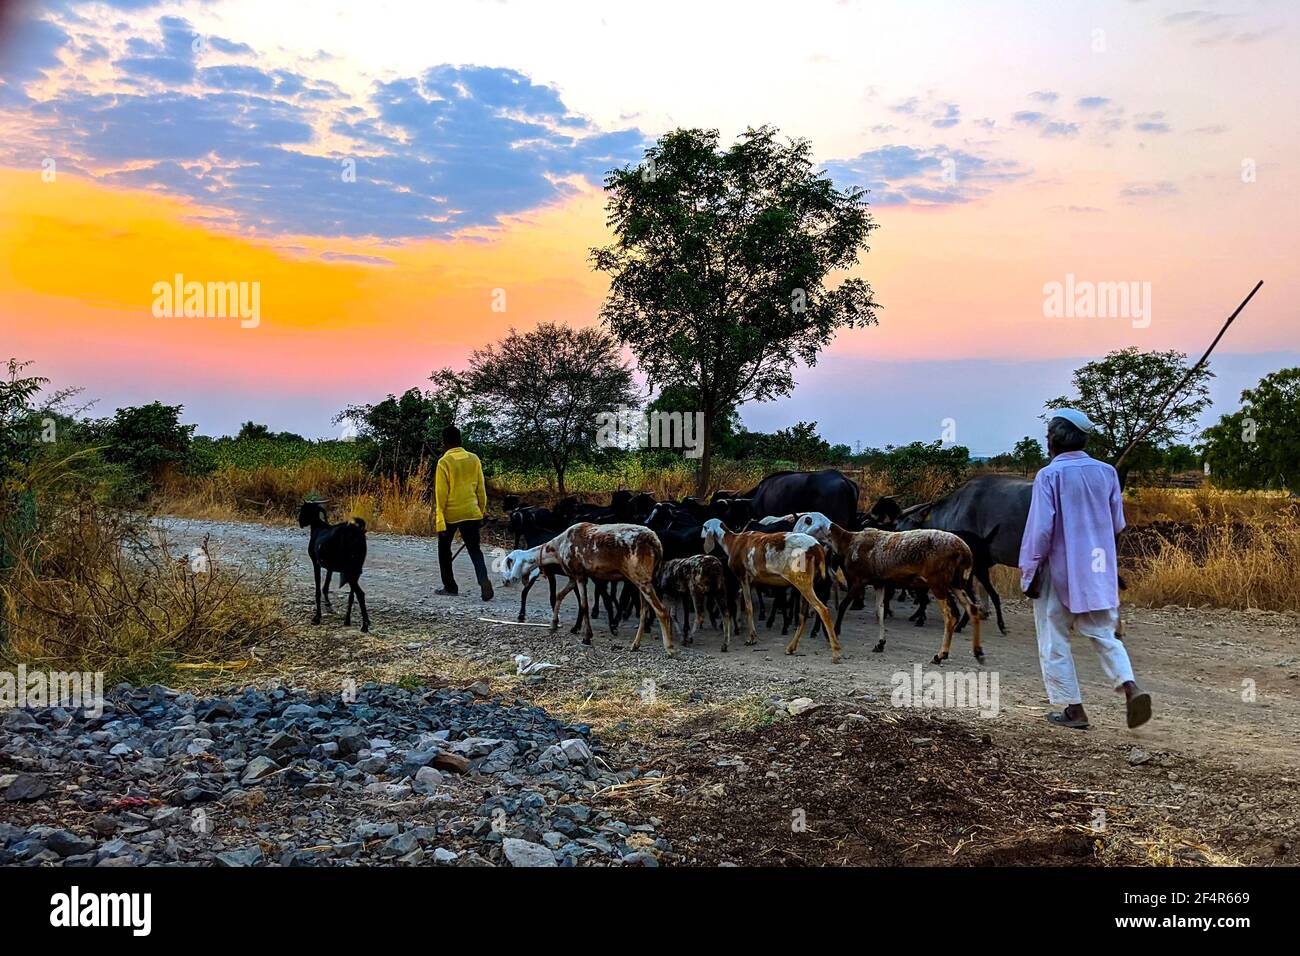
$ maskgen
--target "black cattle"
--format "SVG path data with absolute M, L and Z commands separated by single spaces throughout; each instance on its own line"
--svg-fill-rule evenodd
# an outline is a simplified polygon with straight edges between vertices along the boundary
M 956 533 L 967 532 L 987 541 L 992 563 L 1018 567 L 1020 546 L 1028 516 L 1033 484 L 1031 480 L 1005 475 L 989 474 L 974 477 L 943 498 L 908 508 L 898 514 L 892 526 L 898 530 L 932 528 Z
M 821 512 L 833 522 L 847 528 L 853 524 L 857 512 L 859 491 L 857 484 L 835 469 L 813 472 L 779 472 L 767 477 L 750 492 L 741 497 L 750 499 L 753 519 L 807 512 Z

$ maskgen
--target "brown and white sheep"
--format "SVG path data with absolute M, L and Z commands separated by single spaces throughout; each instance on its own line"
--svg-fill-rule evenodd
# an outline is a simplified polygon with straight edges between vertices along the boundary
M 727 557 L 727 564 L 739 580 L 749 626 L 748 646 L 758 643 L 753 610 L 752 584 L 793 586 L 804 598 L 797 632 L 786 648 L 786 654 L 795 654 L 807 622 L 807 608 L 812 607 L 825 627 L 832 653 L 832 662 L 841 661 L 841 650 L 828 609 L 816 593 L 815 587 L 828 573 L 825 549 L 814 537 L 799 533 L 732 532 L 714 517 L 704 523 L 702 533 L 706 553 L 719 546 Z
M 970 548 L 956 534 L 932 529 L 889 532 L 872 528 L 854 532 L 833 523 L 824 515 L 815 512 L 802 515 L 796 524 L 797 529 L 821 542 L 836 555 L 848 583 L 848 594 L 838 608 L 838 625 L 852 600 L 869 585 L 875 586 L 879 639 L 872 651 L 882 652 L 886 641 L 884 627 L 885 585 L 910 588 L 925 587 L 939 602 L 944 614 L 944 637 L 941 651 L 932 660 L 938 665 L 948 658 L 958 615 L 955 604 L 959 601 L 973 622 L 972 646 L 975 657 L 982 662 L 981 623 L 983 612 L 976 603 L 971 588 L 973 558 Z
M 564 574 L 570 582 L 552 601 L 552 631 L 558 629 L 559 605 L 570 590 L 577 590 L 580 607 L 579 614 L 585 625 L 583 643 L 590 645 L 593 639 L 585 585 L 588 580 L 613 582 L 627 581 L 637 589 L 642 598 L 639 625 L 630 649 L 638 651 L 652 608 L 660 623 L 666 654 L 675 655 L 671 619 L 654 586 L 655 574 L 662 562 L 662 545 L 653 531 L 640 525 L 618 523 L 599 525 L 581 521 L 536 548 L 511 553 L 507 558 L 504 576 L 505 585 L 526 580 L 534 569 Z
M 727 651 L 732 627 L 731 617 L 727 612 L 727 597 L 725 571 L 721 562 L 714 556 L 700 554 L 665 561 L 656 576 L 656 583 L 659 594 L 663 597 L 675 596 L 682 602 L 686 622 L 682 644 L 693 643 L 694 635 L 703 625 L 704 615 L 711 599 L 723 611 L 722 616 L 724 633 L 722 649 Z M 694 612 L 694 629 L 690 624 L 690 613 Z

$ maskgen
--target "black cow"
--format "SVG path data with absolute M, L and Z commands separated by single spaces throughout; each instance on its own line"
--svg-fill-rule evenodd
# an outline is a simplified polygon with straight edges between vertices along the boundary
M 857 513 L 859 490 L 857 484 L 835 469 L 813 472 L 779 472 L 768 476 L 743 497 L 750 500 L 753 519 L 807 512 L 820 512 L 844 528 L 852 527 Z

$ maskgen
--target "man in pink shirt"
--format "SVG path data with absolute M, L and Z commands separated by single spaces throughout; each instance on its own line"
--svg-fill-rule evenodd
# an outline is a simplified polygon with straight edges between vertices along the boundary
M 1137 686 L 1127 651 L 1117 632 L 1119 612 L 1116 536 L 1125 526 L 1121 492 L 1116 471 L 1111 465 L 1091 458 L 1082 450 L 1095 427 L 1085 414 L 1075 409 L 1060 409 L 1048 424 L 1047 441 L 1050 463 L 1037 473 L 1019 559 L 1024 591 L 1033 601 L 1041 667 L 1050 704 L 1065 705 L 1062 712 L 1047 714 L 1050 722 L 1080 730 L 1088 727 L 1069 641 L 1069 627 L 1092 640 L 1111 686 L 1127 696 L 1127 725 L 1134 729 L 1151 719 L 1151 698 Z

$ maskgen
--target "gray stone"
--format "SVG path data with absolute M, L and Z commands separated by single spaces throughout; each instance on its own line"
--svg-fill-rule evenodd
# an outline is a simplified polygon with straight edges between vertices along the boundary
M 593 756 L 591 749 L 587 742 L 580 738 L 572 738 L 561 742 L 559 746 L 571 764 L 584 764 L 591 760 Z
M 18 773 L 4 791 L 4 800 L 8 802 L 14 802 L 35 800 L 45 795 L 49 786 L 42 780 L 30 774 L 24 773 Z
M 44 842 L 47 847 L 62 857 L 67 857 L 88 853 L 94 849 L 93 842 L 65 829 L 55 829 L 45 836 Z
M 256 865 L 264 860 L 260 845 L 254 844 L 250 846 L 218 853 L 216 857 L 218 865 L 225 867 L 246 867 Z
M 255 758 L 248 763 L 241 778 L 241 783 L 248 784 L 262 779 L 280 769 L 278 764 L 270 757 L 264 755 Z
M 503 852 L 508 862 L 514 867 L 557 867 L 556 861 L 552 851 L 545 846 L 520 839 L 507 837 L 503 841 Z
M 341 756 L 346 756 L 358 753 L 369 746 L 369 739 L 361 727 L 349 726 L 340 730 L 337 737 L 338 751 Z
M 433 793 L 444 780 L 444 776 L 437 770 L 428 766 L 422 766 L 416 773 L 413 780 L 413 789 L 415 793 L 426 795 Z
M 471 758 L 486 756 L 506 742 L 502 739 L 476 736 L 452 743 L 449 748 L 452 753 L 459 754 Z
M 400 857 L 411 853 L 418 848 L 418 841 L 414 833 L 406 832 L 394 836 L 387 840 L 380 851 L 381 855 L 387 857 Z

